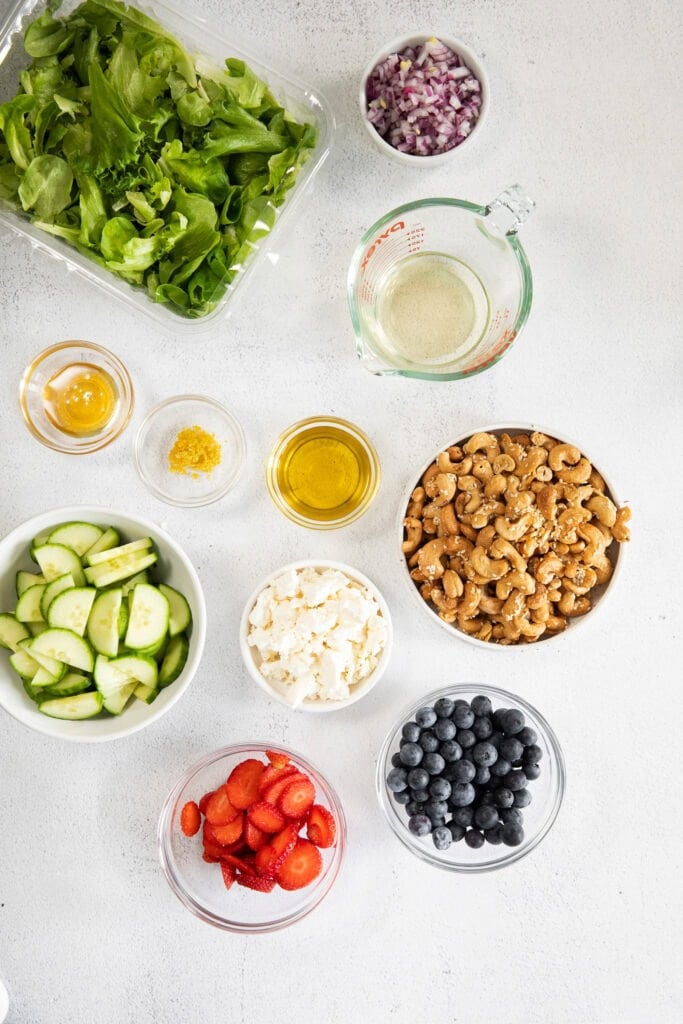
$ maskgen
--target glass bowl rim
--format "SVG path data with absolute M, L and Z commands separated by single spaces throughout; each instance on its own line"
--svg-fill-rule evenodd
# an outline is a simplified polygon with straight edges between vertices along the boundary
M 566 767 L 563 752 L 556 734 L 545 717 L 529 702 L 517 694 L 491 684 L 473 682 L 469 683 L 458 683 L 432 691 L 406 705 L 386 735 L 378 756 L 375 777 L 376 794 L 384 817 L 391 830 L 409 851 L 432 866 L 451 872 L 466 874 L 479 874 L 505 867 L 521 859 L 538 846 L 553 826 L 561 808 L 566 788 Z M 402 726 L 423 705 L 432 704 L 441 697 L 465 694 L 493 696 L 507 702 L 507 706 L 518 707 L 531 717 L 534 723 L 539 725 L 553 760 L 556 771 L 556 782 L 549 799 L 549 806 L 538 829 L 518 847 L 504 847 L 511 852 L 498 859 L 473 863 L 450 863 L 439 860 L 427 847 L 418 848 L 407 829 L 407 825 L 390 815 L 389 808 L 393 808 L 386 785 L 386 773 L 393 740 Z
M 285 517 L 295 524 L 306 528 L 323 531 L 341 528 L 350 524 L 367 512 L 380 489 L 382 478 L 380 459 L 374 444 L 363 430 L 349 420 L 331 415 L 318 415 L 305 418 L 292 423 L 280 433 L 271 447 L 267 457 L 265 471 L 267 489 L 274 504 Z M 277 461 L 287 443 L 308 426 L 330 424 L 340 428 L 360 442 L 367 453 L 371 474 L 363 499 L 357 508 L 343 517 L 325 522 L 316 521 L 294 511 L 284 500 L 277 482 Z
M 347 823 L 341 802 L 336 790 L 319 769 L 296 751 L 277 742 L 253 741 L 227 745 L 210 752 L 191 764 L 176 781 L 166 796 L 158 819 L 156 839 L 157 852 L 163 873 L 171 890 L 181 903 L 199 919 L 224 931 L 243 934 L 259 934 L 278 931 L 304 918 L 318 906 L 331 890 L 344 860 L 347 836 Z M 234 921 L 213 912 L 191 897 L 174 871 L 168 849 L 170 842 L 173 814 L 183 791 L 199 773 L 224 759 L 250 753 L 265 753 L 266 749 L 286 754 L 312 777 L 317 787 L 323 790 L 327 803 L 334 812 L 337 828 L 335 848 L 327 868 L 316 882 L 307 902 L 298 911 L 256 924 Z
M 243 428 L 232 412 L 218 400 L 208 396 L 187 393 L 168 397 L 155 405 L 148 411 L 138 427 L 133 443 L 134 462 L 138 475 L 149 491 L 160 500 L 176 507 L 199 507 L 211 504 L 221 499 L 236 485 L 242 473 L 246 458 L 246 440 Z M 211 407 L 225 419 L 233 433 L 237 451 L 234 466 L 226 481 L 207 494 L 192 498 L 175 498 L 159 487 L 143 468 L 142 461 L 142 453 L 147 436 L 157 416 L 167 409 L 185 402 L 192 402 Z

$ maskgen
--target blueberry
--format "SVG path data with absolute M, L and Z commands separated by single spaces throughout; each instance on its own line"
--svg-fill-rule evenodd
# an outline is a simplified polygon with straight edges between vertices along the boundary
M 473 747 L 477 741 L 475 734 L 470 729 L 460 729 L 456 734 L 456 738 L 458 742 L 464 750 Z
M 391 765 L 394 767 L 402 767 L 403 763 L 400 758 L 400 752 L 395 752 L 391 758 Z
M 514 803 L 514 794 L 508 789 L 504 787 L 501 787 L 495 791 L 495 806 L 501 809 L 506 809 L 512 807 Z
M 491 776 L 504 777 L 511 771 L 511 763 L 505 759 L 499 757 L 497 761 L 492 765 L 490 767 Z
M 445 762 L 443 758 L 440 754 L 431 752 L 424 755 L 422 763 L 424 768 L 428 771 L 430 775 L 440 775 L 445 766 Z
M 473 781 L 476 773 L 476 769 L 474 765 L 471 761 L 463 759 L 453 764 L 449 773 L 452 777 L 451 781 L 458 783 L 468 783 Z
M 421 788 L 419 789 L 411 789 L 410 793 L 413 801 L 418 804 L 424 804 L 431 798 L 427 788 Z
M 419 739 L 422 731 L 419 725 L 413 721 L 409 721 L 404 724 L 402 728 L 402 736 L 411 742 L 417 742 Z
M 500 822 L 484 832 L 485 840 L 492 845 L 500 845 L 503 841 L 503 825 Z
M 481 740 L 489 738 L 493 732 L 493 727 L 489 718 L 487 717 L 476 717 L 472 725 L 471 730 L 479 740 Z
M 406 789 L 408 785 L 407 780 L 407 774 L 404 768 L 392 768 L 388 774 L 386 780 L 387 786 L 392 793 L 397 793 Z
M 513 762 L 521 758 L 524 751 L 524 746 L 516 737 L 506 736 L 501 741 L 498 749 L 501 756 L 510 761 Z
M 490 699 L 483 695 L 477 695 L 472 700 L 470 706 L 475 715 L 480 716 L 490 716 L 492 712 L 492 705 Z
M 424 754 L 422 747 L 418 743 L 406 742 L 400 749 L 399 754 L 402 764 L 410 768 L 416 767 L 422 761 Z
M 503 734 L 498 730 L 494 730 L 488 738 L 489 742 L 499 750 L 500 743 L 503 738 Z
M 452 834 L 447 826 L 438 826 L 432 833 L 432 838 L 435 848 L 440 851 L 444 851 L 449 848 L 453 840 Z
M 429 818 L 423 814 L 418 814 L 410 817 L 408 821 L 408 828 L 415 836 L 423 836 L 429 834 L 432 829 L 432 824 Z
M 469 706 L 458 706 L 453 710 L 452 718 L 458 729 L 469 729 L 474 722 L 475 716 Z
M 489 805 L 481 805 L 475 810 L 474 819 L 475 824 L 481 829 L 486 830 L 494 827 L 498 822 L 498 813 L 497 809 Z
M 523 815 L 521 810 L 515 807 L 508 809 L 504 809 L 499 812 L 499 816 L 502 822 L 506 824 L 516 824 L 521 826 L 523 821 Z
M 410 802 L 411 798 L 411 793 L 407 790 L 401 790 L 403 791 L 394 792 L 393 797 L 396 802 L 401 805 L 406 805 Z
M 527 778 L 525 774 L 522 770 L 516 769 L 518 770 L 510 771 L 504 778 L 504 783 L 507 788 L 513 792 L 513 793 L 525 788 L 527 783 Z
M 454 713 L 457 708 L 465 708 L 469 710 L 470 706 L 469 702 L 461 698 L 454 700 Z
M 457 731 L 455 723 L 449 718 L 439 718 L 434 727 L 434 733 L 440 741 L 446 741 L 453 740 Z
M 496 801 L 494 792 L 489 790 L 485 790 L 478 795 L 477 802 L 479 806 L 495 806 Z
M 505 734 L 509 736 L 517 734 L 524 728 L 525 720 L 523 713 L 517 709 L 508 709 L 501 717 L 502 729 Z
M 524 832 L 521 824 L 517 824 L 509 822 L 503 825 L 502 835 L 503 841 L 507 846 L 518 846 L 523 842 L 524 836 Z
M 433 707 L 425 706 L 418 710 L 415 716 L 416 723 L 423 728 L 430 728 L 436 721 L 437 715 Z
M 517 737 L 524 746 L 529 746 L 537 743 L 537 733 L 532 728 L 525 726 L 517 735 Z
M 444 697 L 437 700 L 434 705 L 434 710 L 439 718 L 448 718 L 453 713 L 454 707 L 454 701 L 450 698 Z
M 458 781 L 457 776 L 457 772 L 460 770 L 455 767 L 460 762 L 447 763 L 441 775 L 441 777 L 451 782 Z
M 431 731 L 428 730 L 423 732 L 419 741 L 419 745 L 425 753 L 429 753 L 437 751 L 439 747 L 439 741 L 435 734 Z
M 451 763 L 459 760 L 462 756 L 463 751 L 459 743 L 454 740 L 446 740 L 440 744 L 438 753 L 439 752 L 446 763 Z
M 490 781 L 491 777 L 489 768 L 485 766 L 477 766 L 473 781 L 476 785 L 481 786 L 487 785 Z
M 451 834 L 453 842 L 457 842 L 463 839 L 467 828 L 451 820 L 447 826 Z
M 422 813 L 426 814 L 433 822 L 437 819 L 444 819 L 448 811 L 448 805 L 445 801 L 439 800 L 431 799 L 424 804 Z
M 495 763 L 498 758 L 498 752 L 494 746 L 487 741 L 481 741 L 475 745 L 472 751 L 472 757 L 476 765 L 489 767 Z
M 409 771 L 407 777 L 408 784 L 413 790 L 425 789 L 428 787 L 430 779 L 429 773 L 422 767 L 416 767 Z
M 429 785 L 429 791 L 431 796 L 439 800 L 447 800 L 451 794 L 452 788 L 450 782 L 441 776 L 434 777 Z
M 537 764 L 543 758 L 543 752 L 540 746 L 536 744 L 531 744 L 525 747 L 522 758 L 525 763 Z
M 463 807 L 458 807 L 453 810 L 451 822 L 464 828 L 471 826 L 474 816 L 474 809 L 470 806 L 465 806 Z
M 453 807 L 464 807 L 473 803 L 476 795 L 474 788 L 468 781 L 461 783 L 456 783 L 453 785 L 450 802 Z
M 524 788 L 514 793 L 514 806 L 518 808 L 525 808 L 532 802 L 532 795 L 528 789 Z
M 475 829 L 469 829 L 465 835 L 465 841 L 470 848 L 478 849 L 483 846 L 485 841 L 483 833 Z
M 534 780 L 538 778 L 541 773 L 541 769 L 540 765 L 536 764 L 524 764 L 524 773 L 529 781 Z
M 421 812 L 422 805 L 412 800 L 405 805 L 405 809 L 406 813 L 409 817 L 420 814 Z
M 507 713 L 507 709 L 503 708 L 499 708 L 491 714 L 492 721 L 497 730 L 503 731 L 503 716 Z

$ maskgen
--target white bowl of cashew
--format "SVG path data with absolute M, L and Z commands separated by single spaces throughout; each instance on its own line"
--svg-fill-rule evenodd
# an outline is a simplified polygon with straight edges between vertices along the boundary
M 449 442 L 429 459 L 404 493 L 398 513 L 398 549 L 404 576 L 416 601 L 440 627 L 475 646 L 500 649 L 535 647 L 571 632 L 590 618 L 612 588 L 623 563 L 623 542 L 628 536 L 629 509 L 621 507 L 613 487 L 580 446 L 553 431 L 528 423 L 486 426 L 461 435 L 459 440 Z

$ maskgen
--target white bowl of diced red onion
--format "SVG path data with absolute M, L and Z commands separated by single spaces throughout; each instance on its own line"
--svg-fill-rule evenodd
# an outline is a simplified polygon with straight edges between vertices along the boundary
M 458 40 L 445 36 L 424 33 L 392 40 L 374 56 L 363 73 L 360 90 L 360 107 L 363 121 L 370 136 L 382 151 L 405 164 L 429 166 L 449 160 L 481 133 L 489 105 L 489 85 L 484 67 L 470 48 Z

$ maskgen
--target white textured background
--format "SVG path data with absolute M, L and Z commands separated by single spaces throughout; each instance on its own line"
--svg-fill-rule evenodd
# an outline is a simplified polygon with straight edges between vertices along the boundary
M 298 219 L 279 239 L 280 262 L 259 267 L 231 320 L 200 341 L 162 332 L 5 231 L 0 237 L 0 533 L 53 506 L 81 502 L 105 504 L 160 521 L 183 544 L 200 573 L 210 610 L 205 658 L 188 693 L 162 721 L 126 741 L 90 747 L 53 742 L 0 715 L 0 973 L 11 994 L 10 1024 L 232 1024 L 380 1022 L 454 1024 L 671 1024 L 683 1018 L 680 972 L 681 475 L 680 198 L 681 5 L 673 0 L 423 2 L 191 0 L 186 6 L 269 63 L 317 87 L 328 97 L 338 120 L 336 145 Z M 618 587 L 595 619 L 557 645 L 504 653 L 473 650 L 419 615 L 397 568 L 395 528 L 399 497 L 428 452 L 485 422 L 533 419 L 579 440 L 614 480 L 619 494 L 633 505 L 633 539 Z M 483 202 L 519 180 L 539 204 L 522 235 L 534 274 L 534 308 L 524 334 L 500 365 L 467 383 L 433 384 L 370 377 L 355 361 L 344 279 L 356 239 L 377 217 L 401 202 L 441 193 Z M 247 938 L 221 933 L 197 921 L 171 896 L 154 852 L 156 819 L 165 795 L 181 769 L 218 745 L 260 737 L 292 745 L 316 762 L 339 789 L 349 820 L 348 856 L 334 891 L 313 915 L 286 932 Z M 373 791 L 374 762 L 383 737 L 405 702 L 439 685 L 472 679 L 502 685 L 531 700 L 551 722 L 564 748 L 569 775 L 566 798 L 555 827 L 535 853 L 505 871 L 465 879 L 429 869 L 401 847 L 381 817 Z M 350 561 L 381 585 L 394 615 L 397 645 L 388 674 L 367 700 L 337 715 L 305 716 L 274 705 L 250 682 L 240 662 L 236 629 L 243 602 L 261 576 L 294 556 Z M 490 74 L 492 101 L 486 133 L 452 167 L 419 172 L 389 163 L 366 138 L 355 107 L 359 71 L 385 40 L 417 28 L 459 36 L 483 58 Z M 22 367 L 44 345 L 69 337 L 85 337 L 113 348 L 135 377 L 136 415 L 124 438 L 100 454 L 80 459 L 54 454 L 29 438 L 15 400 Z M 272 440 L 289 422 L 318 412 L 341 415 L 361 424 L 377 444 L 384 472 L 381 492 L 367 516 L 341 532 L 315 534 L 288 524 L 273 507 L 264 487 L 263 464 Z M 225 402 L 244 424 L 249 446 L 248 468 L 235 492 L 215 506 L 189 513 L 157 503 L 136 478 L 130 451 L 136 427 L 152 403 L 182 391 L 203 392 Z

